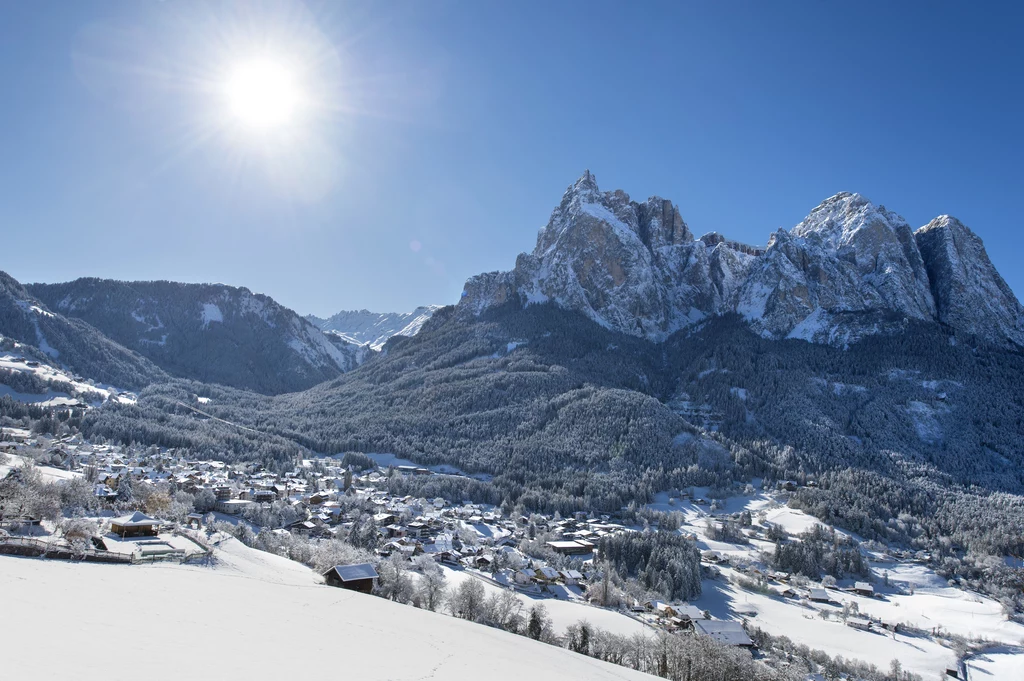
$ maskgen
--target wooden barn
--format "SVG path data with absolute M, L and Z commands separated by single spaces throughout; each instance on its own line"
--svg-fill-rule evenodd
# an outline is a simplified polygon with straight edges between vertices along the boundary
M 378 574 L 372 564 L 366 563 L 362 564 L 334 566 L 323 574 L 327 585 L 356 591 L 368 594 L 372 592 L 378 578 Z

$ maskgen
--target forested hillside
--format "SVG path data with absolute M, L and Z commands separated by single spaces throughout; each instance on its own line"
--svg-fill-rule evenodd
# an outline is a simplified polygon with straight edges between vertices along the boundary
M 384 358 L 308 391 L 274 398 L 180 382 L 143 391 L 137 406 L 114 406 L 89 414 L 85 424 L 93 432 L 122 439 L 142 431 L 159 444 L 198 447 L 234 458 L 246 457 L 246 442 L 259 440 L 262 457 L 293 457 L 296 443 L 317 452 L 390 452 L 423 464 L 446 463 L 485 477 L 431 476 L 404 482 L 411 494 L 445 493 L 565 512 L 578 508 L 611 510 L 648 500 L 658 490 L 704 484 L 722 490 L 755 477 L 817 481 L 797 495 L 796 502 L 837 524 L 871 537 L 936 549 L 939 536 L 988 554 L 1023 553 L 1022 477 L 1024 398 L 1016 380 L 1024 371 L 1024 356 L 971 343 L 934 324 L 910 325 L 902 336 L 868 338 L 846 350 L 798 341 L 767 341 L 727 316 L 661 344 L 609 331 L 581 316 L 549 305 L 492 309 L 472 324 L 460 320 L 448 309 L 438 312 L 417 337 L 391 339 Z M 177 405 L 203 391 L 212 398 L 203 409 L 229 422 L 274 435 L 262 441 L 250 431 L 201 417 Z
M 31 358 L 65 367 L 88 378 L 122 388 L 135 389 L 168 377 L 160 369 L 147 359 L 115 343 L 95 328 L 79 319 L 68 318 L 51 310 L 6 273 L 0 272 L 0 341 L 9 344 L 4 350 L 12 350 L 15 342 L 24 346 L 17 354 L 22 355 L 27 352 Z
M 365 354 L 353 345 L 331 342 L 318 328 L 268 297 L 245 289 L 218 284 L 185 284 L 170 282 L 126 282 L 96 279 L 82 279 L 60 284 L 33 284 L 26 288 L 52 309 L 91 324 L 118 343 L 146 357 L 174 376 L 275 394 L 305 389 L 355 367 Z

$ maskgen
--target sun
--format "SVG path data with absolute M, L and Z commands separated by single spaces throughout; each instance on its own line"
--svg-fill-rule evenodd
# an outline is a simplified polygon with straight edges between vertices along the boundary
M 224 83 L 224 94 L 229 111 L 233 119 L 248 129 L 255 131 L 268 131 L 281 128 L 294 123 L 303 100 L 302 92 L 295 74 L 280 62 L 266 58 L 258 58 L 238 63 L 229 71 Z

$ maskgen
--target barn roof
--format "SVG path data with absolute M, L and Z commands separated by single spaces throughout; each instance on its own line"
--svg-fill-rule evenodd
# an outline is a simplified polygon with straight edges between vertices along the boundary
M 369 563 L 364 564 L 344 565 L 335 566 L 326 572 L 325 576 L 331 572 L 334 571 L 343 582 L 378 578 L 378 575 L 373 565 Z

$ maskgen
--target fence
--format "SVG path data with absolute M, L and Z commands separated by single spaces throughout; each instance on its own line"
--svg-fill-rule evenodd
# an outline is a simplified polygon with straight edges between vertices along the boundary
M 140 564 L 167 561 L 176 561 L 180 563 L 201 563 L 207 561 L 212 555 L 212 548 L 204 541 L 199 533 L 184 531 L 175 529 L 174 534 L 185 538 L 200 548 L 202 552 L 189 554 L 183 548 L 159 554 L 148 555 L 120 553 L 96 549 L 88 549 L 82 552 L 77 552 L 68 547 L 28 537 L 0 536 L 0 555 L 15 555 L 55 559 L 128 564 Z
M 91 549 L 80 552 L 76 552 L 67 547 L 58 546 L 38 539 L 22 537 L 0 537 L 0 554 L 68 560 L 76 560 L 90 562 L 123 563 L 132 563 L 132 556 L 111 552 Z

